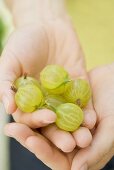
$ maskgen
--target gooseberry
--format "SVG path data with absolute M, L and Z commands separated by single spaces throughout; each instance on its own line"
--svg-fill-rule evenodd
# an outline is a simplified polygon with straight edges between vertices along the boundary
M 89 84 L 86 80 L 80 79 L 75 79 L 77 80 L 72 80 L 72 81 L 67 83 L 65 87 L 65 90 L 64 97 L 68 102 L 77 104 L 78 105 L 82 108 L 84 108 L 87 104 L 89 101 L 91 97 L 91 89 Z
M 59 128 L 63 130 L 72 132 L 78 129 L 81 124 L 82 124 L 84 117 L 83 111 L 82 111 L 80 107 L 72 103 L 67 103 L 59 105 L 56 109 L 56 116 L 57 114 L 56 124 Z

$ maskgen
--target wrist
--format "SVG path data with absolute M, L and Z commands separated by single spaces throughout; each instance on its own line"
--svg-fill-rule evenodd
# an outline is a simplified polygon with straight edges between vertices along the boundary
M 11 1 L 10 6 L 11 11 L 12 13 L 15 26 L 17 27 L 21 26 L 35 23 L 44 22 L 48 20 L 51 20 L 62 19 L 66 20 L 68 17 L 65 10 L 65 4 L 64 0 L 30 0 L 8 0 Z

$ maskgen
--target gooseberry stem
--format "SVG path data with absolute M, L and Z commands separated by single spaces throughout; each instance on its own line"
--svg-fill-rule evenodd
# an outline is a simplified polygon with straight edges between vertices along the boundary
M 72 81 L 72 79 L 66 79 L 62 84 L 57 87 L 57 88 L 61 86 L 61 85 L 65 85 L 67 83 Z M 55 87 L 55 89 L 56 89 L 56 88 Z
M 17 88 L 15 86 L 11 86 L 11 90 L 16 93 L 17 92 Z
M 72 79 L 66 79 L 63 84 L 65 84 L 72 81 Z
M 25 72 L 23 76 L 24 76 L 24 79 L 26 79 L 28 75 L 26 72 Z
M 77 98 L 76 103 L 78 106 L 81 106 L 81 101 L 82 100 L 78 99 Z
M 53 106 L 46 101 L 48 100 L 45 100 L 46 105 L 52 108 L 54 112 L 56 111 L 56 107 Z

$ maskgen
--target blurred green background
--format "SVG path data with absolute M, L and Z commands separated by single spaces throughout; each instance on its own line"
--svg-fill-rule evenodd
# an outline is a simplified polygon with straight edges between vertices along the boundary
M 1 54 L 3 46 L 3 40 L 5 35 L 6 29 L 5 28 L 5 24 L 1 16 L 0 19 L 0 54 Z
M 112 62 L 114 62 L 114 0 L 67 0 L 67 5 L 69 13 L 74 24 L 74 26 L 77 32 L 86 58 L 87 66 L 88 69 L 91 69 L 97 66 L 99 66 L 103 64 L 108 64 Z
M 5 5 L 4 4 L 4 0 L 0 0 L 0 54 L 2 51 L 3 47 L 5 44 L 7 40 L 9 35 L 13 30 L 12 17 L 9 12 Z

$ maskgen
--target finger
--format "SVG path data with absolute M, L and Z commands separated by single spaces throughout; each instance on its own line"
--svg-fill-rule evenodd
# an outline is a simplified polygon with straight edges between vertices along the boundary
M 113 146 L 114 140 L 113 131 L 112 129 L 114 128 L 113 123 L 114 120 L 110 118 L 107 118 L 103 120 L 102 121 L 99 125 L 96 132 L 91 145 L 88 147 L 84 149 L 79 151 L 75 157 L 73 161 L 71 170 L 75 170 L 76 169 L 80 170 L 85 167 L 85 170 L 90 168 L 93 167 L 94 167 L 94 165 L 101 161 L 101 160 L 110 150 Z
M 73 151 L 76 146 L 76 145 L 75 141 L 73 137 L 69 132 L 65 132 L 65 131 L 59 129 L 56 125 L 52 124 L 53 125 L 50 125 L 44 128 L 42 128 L 41 133 L 47 138 L 54 144 L 55 144 L 55 146 L 62 150 L 64 152 L 69 152 Z
M 92 136 L 91 133 L 88 128 L 82 127 L 81 127 L 73 133 L 73 135 L 75 139 L 77 146 L 82 147 L 80 148 L 84 148 L 90 145 L 92 140 Z
M 4 129 L 5 136 L 6 135 L 10 137 L 12 137 L 19 141 L 23 146 L 25 146 L 25 142 L 28 137 L 30 136 L 34 136 L 35 135 L 36 136 L 35 132 L 34 132 L 31 130 L 25 125 L 24 125 L 17 123 L 10 123 L 6 125 Z
M 29 150 L 34 154 L 35 154 L 38 159 L 39 159 L 52 169 L 59 170 L 64 170 L 62 169 L 69 170 L 70 168 L 70 166 L 68 161 L 64 154 L 63 154 L 56 149 L 53 145 L 51 147 L 51 143 L 44 137 L 37 133 L 33 132 L 30 128 L 25 125 L 17 123 L 10 123 L 12 124 L 8 124 L 5 128 L 5 133 L 6 135 L 14 138 L 18 141 Z
M 16 112 L 13 113 L 13 117 L 16 122 L 20 123 L 25 124 L 32 128 L 37 128 L 47 126 L 47 125 L 55 122 L 56 120 L 56 115 L 53 111 L 46 109 L 38 110 L 32 113 L 25 113 L 21 112 L 18 108 L 16 111 Z
M 90 102 L 86 108 L 84 110 L 84 119 L 83 126 L 87 127 L 89 129 L 93 129 L 95 127 L 96 121 L 96 113 L 93 109 L 91 102 L 90 100 Z
M 16 59 L 17 58 L 13 56 L 15 55 L 11 55 L 11 53 L 8 47 L 5 47 L 7 48 L 3 51 L 0 61 L 0 99 L 3 103 L 5 107 L 7 113 L 13 113 L 15 111 L 16 107 L 14 100 L 14 94 L 12 90 L 11 92 L 11 88 L 12 84 L 16 78 L 17 77 L 18 77 L 20 73 L 20 69 L 18 63 Z

